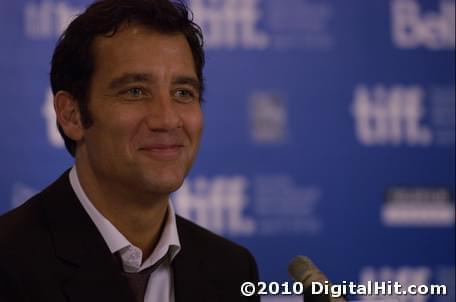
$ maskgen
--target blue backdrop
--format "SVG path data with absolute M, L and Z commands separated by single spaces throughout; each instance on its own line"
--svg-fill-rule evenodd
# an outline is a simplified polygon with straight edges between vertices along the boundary
M 455 147 L 455 0 L 190 0 L 189 4 L 206 37 L 207 65 L 205 72 L 207 84 L 204 107 L 206 128 L 199 157 L 191 174 L 184 185 L 173 197 L 177 212 L 212 230 L 246 246 L 255 254 L 263 280 L 288 280 L 287 263 L 294 255 L 303 254 L 312 258 L 333 281 L 399 280 L 403 284 L 443 283 L 449 287 L 450 295 L 432 298 L 436 301 L 454 301 L 455 243 L 454 211 Z M 0 213 L 8 211 L 51 182 L 73 163 L 56 130 L 48 78 L 50 58 L 58 36 L 67 23 L 88 4 L 88 0 L 0 0 L 0 84 L 2 95 L 0 166 Z M 297 297 L 270 298 L 263 301 L 300 301 Z M 429 297 L 409 296 L 400 301 L 427 301 Z M 373 297 L 358 297 L 367 300 Z

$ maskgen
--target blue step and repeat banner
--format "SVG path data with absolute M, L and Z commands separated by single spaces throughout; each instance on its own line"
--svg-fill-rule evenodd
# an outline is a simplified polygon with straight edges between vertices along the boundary
M 404 285 L 438 283 L 447 284 L 449 295 L 437 297 L 418 296 L 396 297 L 401 301 L 454 301 L 455 278 L 455 0 L 189 0 L 188 3 L 205 34 L 207 55 L 206 77 L 208 86 L 204 106 L 206 128 L 200 153 L 194 168 L 184 185 L 173 197 L 177 212 L 210 229 L 248 247 L 257 258 L 262 279 L 268 281 L 288 281 L 287 263 L 294 255 L 308 255 L 336 284 L 343 281 L 394 280 Z M 66 24 L 88 4 L 89 0 L 0 0 L 0 83 L 2 98 L 0 165 L 0 213 L 10 210 L 47 185 L 72 164 L 56 129 L 48 78 L 50 59 L 56 40 Z M 301 301 L 300 297 L 266 297 L 263 301 Z M 366 301 L 379 297 L 357 297 Z

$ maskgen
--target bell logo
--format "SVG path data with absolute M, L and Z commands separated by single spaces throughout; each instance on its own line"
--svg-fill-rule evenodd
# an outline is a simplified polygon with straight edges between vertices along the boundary
M 407 48 L 411 49 L 421 46 L 436 50 L 439 49 L 453 49 L 455 46 L 455 2 L 448 0 L 440 0 L 439 7 L 437 12 L 422 12 L 419 3 L 415 0 L 393 0 L 391 3 L 391 11 L 392 33 L 393 41 L 398 48 Z
M 257 24 L 261 16 L 261 12 L 258 7 L 260 0 L 191 0 L 189 3 L 195 17 L 195 22 L 200 25 L 204 33 L 205 39 L 205 43 L 208 48 L 226 48 L 263 49 L 267 47 L 269 43 L 269 38 L 266 33 L 262 32 L 257 29 Z
M 359 141 L 364 145 L 370 146 L 377 145 L 398 145 L 403 144 L 411 146 L 426 146 L 432 144 L 432 134 L 430 129 L 424 125 L 420 124 L 425 112 L 423 101 L 424 93 L 422 89 L 418 86 L 412 86 L 408 87 L 399 85 L 388 88 L 378 85 L 370 89 L 364 85 L 360 85 L 355 88 L 354 95 L 354 100 L 352 106 L 352 114 L 355 121 L 356 135 Z

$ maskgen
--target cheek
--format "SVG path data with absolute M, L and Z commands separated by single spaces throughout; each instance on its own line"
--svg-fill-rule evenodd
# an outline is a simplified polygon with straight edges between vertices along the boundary
M 99 141 L 95 143 L 104 143 L 106 149 L 123 150 L 126 152 L 130 152 L 131 142 L 132 144 L 135 134 L 140 126 L 141 116 L 139 111 L 123 110 L 113 110 L 111 111 L 105 111 L 103 115 L 101 116 L 94 117 L 94 122 L 92 127 L 97 130 L 94 139 Z M 124 109 L 123 107 L 118 109 Z
M 143 113 L 139 111 L 133 112 L 126 112 L 123 114 L 119 114 L 117 119 L 112 121 L 113 124 L 112 127 L 114 129 L 112 136 L 114 143 L 119 145 L 119 147 L 125 150 L 128 154 L 132 156 L 132 154 L 136 149 L 142 141 L 143 136 L 141 133 L 143 129 L 144 132 L 144 120 Z
M 192 140 L 199 140 L 199 139 L 201 135 L 204 123 L 203 116 L 202 112 L 200 108 L 196 109 L 191 112 L 186 114 L 183 119 L 190 136 Z

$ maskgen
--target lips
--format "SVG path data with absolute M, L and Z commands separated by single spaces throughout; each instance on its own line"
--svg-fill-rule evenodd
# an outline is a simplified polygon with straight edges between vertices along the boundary
M 152 144 L 145 146 L 143 146 L 138 150 L 142 153 L 150 157 L 163 160 L 169 160 L 176 159 L 180 154 L 180 153 L 184 146 L 183 144 Z
M 183 147 L 183 144 L 149 144 L 151 145 L 143 146 L 139 149 L 150 150 L 161 150 L 174 149 Z

